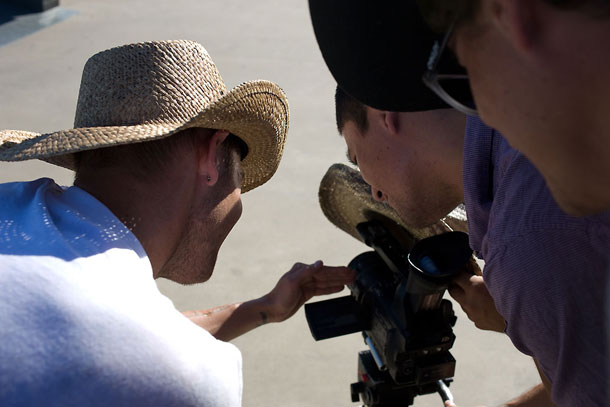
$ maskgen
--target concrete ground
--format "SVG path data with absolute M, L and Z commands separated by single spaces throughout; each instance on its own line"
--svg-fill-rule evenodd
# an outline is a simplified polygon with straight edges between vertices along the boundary
M 244 214 L 222 248 L 214 276 L 204 285 L 185 287 L 166 281 L 158 281 L 161 291 L 171 298 L 178 309 L 203 309 L 226 303 L 246 300 L 265 294 L 295 261 L 312 262 L 320 258 L 330 265 L 343 265 L 367 248 L 332 225 L 320 211 L 317 199 L 318 182 L 329 166 L 336 162 L 345 162 L 345 145 L 335 131 L 333 99 L 334 82 L 321 57 L 313 33 L 305 0 L 198 0 L 107 0 L 103 1 L 61 0 L 62 18 L 47 15 L 18 15 L 0 20 L 0 127 L 45 132 L 72 127 L 81 72 L 86 59 L 97 51 L 131 42 L 167 39 L 190 39 L 203 43 L 215 61 L 229 88 L 249 79 L 267 79 L 278 83 L 287 93 L 291 107 L 291 125 L 283 160 L 276 174 L 265 186 L 243 195 Z M 311 338 L 302 309 L 289 322 L 260 328 L 235 340 L 244 357 L 244 406 L 350 406 L 349 385 L 356 377 L 357 352 L 366 348 L 357 334 L 317 343 Z M 536 370 L 530 359 L 516 351 L 504 335 L 479 331 L 456 306 L 458 317 L 453 354 L 457 360 L 457 371 L 452 390 L 460 406 L 497 405 L 538 382 Z M 71 172 L 40 162 L 0 163 L 0 182 L 52 177 L 62 184 L 71 184 Z M 442 406 L 438 395 L 417 397 L 414 406 Z M 16 39 L 9 38 L 16 30 L 28 34 L 28 27 L 42 29 Z

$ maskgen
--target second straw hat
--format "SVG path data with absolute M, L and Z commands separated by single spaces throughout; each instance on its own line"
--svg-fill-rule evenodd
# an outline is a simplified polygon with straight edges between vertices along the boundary
M 434 235 L 452 230 L 457 231 L 467 232 L 467 222 L 465 208 L 461 204 L 442 220 L 428 227 L 422 228 L 412 228 L 406 225 L 395 210 L 385 203 L 373 199 L 370 186 L 365 182 L 359 172 L 343 164 L 333 164 L 327 171 L 320 184 L 319 191 L 319 200 L 321 208 L 326 217 L 335 225 L 358 240 L 364 241 L 355 227 L 360 223 L 372 220 L 377 220 L 381 221 L 391 228 L 399 228 L 405 230 L 413 239 L 418 240 Z

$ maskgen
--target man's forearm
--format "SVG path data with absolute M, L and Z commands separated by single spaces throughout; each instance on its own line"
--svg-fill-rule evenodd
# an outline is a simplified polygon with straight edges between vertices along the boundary
M 268 314 L 265 301 L 262 298 L 246 302 L 226 305 L 208 310 L 198 311 L 186 311 L 182 313 L 197 325 L 205 329 L 218 339 L 226 341 L 229 341 L 247 332 L 268 322 Z
M 542 381 L 543 382 L 535 386 L 517 398 L 511 401 L 506 404 L 507 407 L 542 407 L 555 406 L 551 398 L 551 385 L 549 381 L 542 371 L 536 359 L 534 357 L 534 361 Z
M 355 272 L 345 267 L 338 267 L 324 266 L 321 260 L 311 265 L 297 263 L 286 273 L 281 277 L 275 287 L 267 294 L 257 299 L 242 303 L 228 305 L 204 311 L 187 311 L 183 313 L 197 325 L 207 330 L 218 339 L 228 341 L 269 322 L 280 322 L 289 318 L 299 310 L 305 302 L 315 296 L 331 294 L 341 291 L 345 285 L 354 281 Z
M 555 406 L 555 405 L 550 398 L 548 393 L 543 383 L 540 383 L 518 397 L 505 404 L 506 407 L 546 407 Z

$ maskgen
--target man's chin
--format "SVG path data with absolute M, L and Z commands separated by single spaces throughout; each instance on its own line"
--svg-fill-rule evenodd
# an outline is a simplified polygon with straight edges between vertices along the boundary
M 427 218 L 421 216 L 421 212 L 419 212 L 412 210 L 396 210 L 401 219 L 408 228 L 419 229 L 424 228 L 431 225 L 437 221 L 431 221 Z
M 417 229 L 424 229 L 437 224 L 440 220 L 446 216 L 450 212 L 444 213 L 441 215 L 438 214 L 422 216 L 422 214 L 426 212 L 422 210 L 419 211 L 415 210 L 410 210 L 406 211 L 397 211 L 401 219 L 408 228 Z
M 193 285 L 203 283 L 209 280 L 211 276 L 211 272 L 209 274 L 193 276 L 173 276 L 163 277 L 169 280 L 182 285 Z
M 182 285 L 190 285 L 199 284 L 207 281 L 211 278 L 215 264 L 215 259 L 212 263 L 204 266 L 198 266 L 190 265 L 176 266 L 165 268 L 159 276 Z

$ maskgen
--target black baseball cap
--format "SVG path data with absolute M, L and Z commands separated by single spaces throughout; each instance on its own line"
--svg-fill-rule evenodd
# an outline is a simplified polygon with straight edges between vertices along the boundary
M 308 0 L 315 35 L 324 59 L 335 80 L 344 91 L 363 103 L 377 109 L 395 111 L 423 111 L 450 107 L 425 85 L 422 80 L 432 48 L 436 41 L 441 42 L 443 34 L 432 31 L 422 17 L 415 0 L 388 1 L 352 0 Z M 453 73 L 466 73 L 451 53 L 447 51 L 449 58 L 443 58 L 442 70 Z M 457 91 L 461 98 L 472 100 L 468 86 L 463 86 Z

